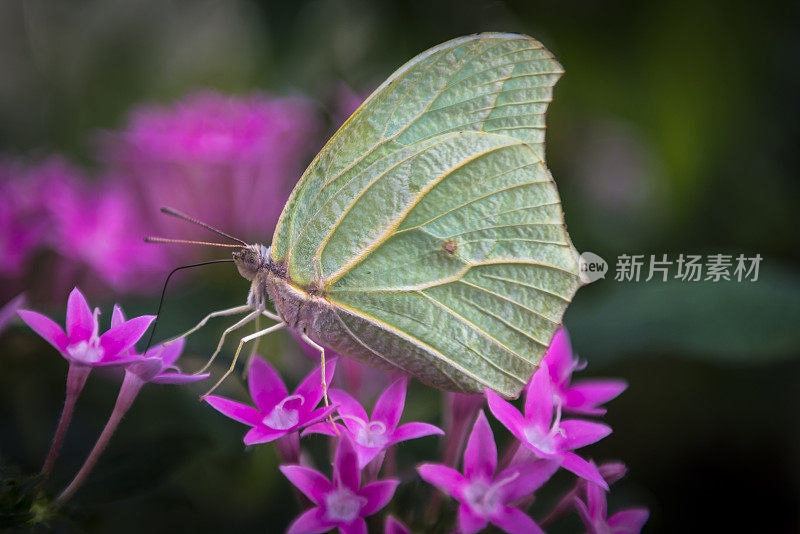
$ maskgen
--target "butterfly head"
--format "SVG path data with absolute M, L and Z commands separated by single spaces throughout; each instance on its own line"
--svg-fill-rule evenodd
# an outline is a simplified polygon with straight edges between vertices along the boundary
M 238 250 L 233 252 L 233 259 L 240 274 L 249 281 L 253 281 L 259 274 L 269 270 L 270 260 L 269 248 L 258 244 L 245 246 Z

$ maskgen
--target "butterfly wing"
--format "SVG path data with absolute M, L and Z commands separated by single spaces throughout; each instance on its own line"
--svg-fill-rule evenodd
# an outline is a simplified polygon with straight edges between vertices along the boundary
M 488 387 L 514 397 L 534 371 L 579 283 L 577 255 L 565 231 L 558 193 L 543 160 L 544 115 L 561 68 L 540 43 L 524 35 L 484 34 L 453 40 L 421 54 L 399 69 L 371 95 L 325 146 L 299 182 L 282 214 L 272 245 L 273 259 L 285 267 L 289 278 L 299 288 L 316 287 L 334 305 L 375 325 L 383 325 L 426 348 L 449 373 L 469 375 L 467 391 Z M 373 328 L 357 340 L 367 347 L 375 344 L 382 334 Z M 381 356 L 407 370 L 411 367 L 401 355 L 385 354 Z

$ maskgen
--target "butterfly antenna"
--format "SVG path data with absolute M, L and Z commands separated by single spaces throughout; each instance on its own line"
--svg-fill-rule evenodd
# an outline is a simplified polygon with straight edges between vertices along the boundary
M 147 243 L 166 243 L 189 244 L 233 248 L 242 248 L 242 245 L 226 244 L 210 242 L 188 240 L 174 239 L 159 237 L 147 237 L 143 240 Z
M 233 259 L 221 259 L 217 260 L 213 260 L 187 265 L 176 267 L 170 272 L 166 278 L 163 286 L 155 320 L 153 326 L 148 342 L 143 354 L 146 354 L 151 346 L 158 323 L 163 305 L 167 286 L 173 274 L 180 270 L 218 263 L 222 263 L 233 262 Z
M 244 241 L 218 229 L 208 224 L 194 218 L 173 208 L 167 207 L 162 207 L 161 212 L 168 215 L 176 217 L 183 220 L 197 225 L 209 230 L 222 236 L 228 238 L 241 244 L 247 246 L 248 244 Z

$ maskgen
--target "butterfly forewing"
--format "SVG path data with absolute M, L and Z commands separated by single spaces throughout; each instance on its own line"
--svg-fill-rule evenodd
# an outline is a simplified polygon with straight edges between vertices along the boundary
M 357 339 L 362 346 L 381 347 L 381 357 L 420 377 L 424 356 L 455 383 L 471 383 L 467 389 L 490 387 L 512 397 L 533 373 L 579 284 L 577 255 L 566 233 L 557 190 L 544 163 L 544 115 L 561 67 L 537 41 L 520 35 L 486 34 L 456 39 L 425 52 L 398 70 L 362 105 L 321 151 L 299 182 L 282 214 L 273 242 L 273 259 L 285 265 L 291 282 L 302 289 L 312 284 L 334 305 L 346 310 L 346 320 L 370 322 Z M 412 362 L 382 337 L 381 324 L 424 353 Z

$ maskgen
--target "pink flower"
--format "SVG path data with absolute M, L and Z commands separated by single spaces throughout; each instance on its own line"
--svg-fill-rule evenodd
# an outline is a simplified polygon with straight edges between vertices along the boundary
M 63 257 L 71 259 L 89 269 L 108 285 L 117 290 L 129 290 L 150 287 L 161 280 L 168 258 L 164 249 L 144 243 L 143 239 L 148 233 L 149 225 L 136 208 L 132 192 L 119 184 L 88 185 L 83 182 L 69 186 L 63 184 L 60 194 L 53 196 L 48 203 L 54 223 L 53 246 Z
M 299 516 L 288 528 L 288 534 L 315 533 L 322 533 L 337 527 L 342 534 L 367 534 L 367 526 L 364 518 L 382 509 L 391 499 L 400 481 L 392 479 L 379 480 L 361 487 L 361 471 L 358 465 L 358 456 L 348 435 L 344 435 L 339 443 L 334 461 L 332 481 L 317 471 L 300 465 L 281 465 L 280 469 L 290 482 L 306 495 L 316 506 Z
M 579 420 L 561 420 L 560 405 L 554 403 L 553 385 L 546 365 L 542 365 L 533 376 L 526 390 L 524 416 L 508 402 L 489 389 L 485 390 L 490 410 L 497 419 L 510 430 L 517 439 L 538 457 L 555 461 L 564 468 L 607 489 L 607 484 L 594 465 L 570 451 L 593 443 L 610 434 L 611 428 L 603 424 Z
M 318 367 L 302 381 L 293 394 L 289 395 L 283 382 L 275 370 L 266 361 L 254 356 L 249 370 L 248 383 L 250 394 L 256 408 L 224 398 L 215 396 L 208 396 L 204 399 L 215 409 L 229 417 L 252 427 L 243 439 L 246 445 L 269 442 L 322 420 L 329 416 L 335 408 L 331 406 L 316 409 L 323 396 L 321 381 L 321 371 Z M 326 383 L 330 384 L 335 368 L 336 360 L 329 360 L 326 366 Z
M 274 228 L 281 209 L 317 143 L 319 119 L 312 102 L 299 98 L 276 98 L 261 94 L 232 96 L 212 91 L 203 91 L 188 96 L 169 107 L 140 107 L 131 113 L 127 126 L 120 132 L 108 135 L 104 155 L 110 175 L 133 188 L 136 197 L 141 203 L 140 214 L 153 223 L 152 232 L 186 237 L 191 231 L 186 225 L 159 217 L 158 210 L 165 203 L 242 238 L 262 238 Z
M 65 402 L 55 435 L 42 470 L 46 478 L 50 473 L 57 458 L 68 428 L 76 402 L 92 369 L 98 366 L 113 366 L 129 364 L 140 359 L 130 351 L 147 329 L 155 316 L 143 316 L 125 321 L 120 312 L 116 319 L 112 316 L 112 327 L 100 336 L 98 321 L 99 309 L 92 311 L 80 290 L 76 286 L 68 297 L 66 320 L 66 332 L 57 324 L 45 316 L 35 312 L 24 310 L 18 310 L 18 315 L 36 332 L 58 350 L 69 363 Z M 124 384 L 130 381 L 127 372 Z M 90 464 L 85 474 L 92 468 Z M 80 480 L 75 487 L 80 486 Z
M 584 503 L 581 499 L 575 498 L 575 506 L 589 534 L 638 534 L 649 517 L 649 510 L 642 508 L 629 509 L 618 512 L 611 517 L 607 518 L 607 508 L 605 492 L 599 487 L 593 484 L 587 484 L 586 491 L 588 500 Z
M 155 317 L 147 315 L 139 317 L 117 324 L 100 336 L 98 322 L 99 308 L 92 311 L 81 291 L 77 287 L 69 294 L 66 318 L 66 333 L 54 321 L 36 312 L 20 309 L 18 313 L 24 322 L 59 351 L 71 364 L 89 367 L 127 364 L 136 359 L 128 354 L 128 350 L 140 339 Z
M 149 382 L 159 384 L 186 384 L 202 380 L 208 377 L 210 373 L 196 374 L 183 374 L 175 364 L 185 345 L 185 339 L 180 339 L 167 345 L 162 344 L 149 348 L 144 355 L 135 355 L 132 347 L 127 351 L 128 355 L 137 358 L 126 366 L 126 373 L 132 374 L 139 381 L 143 383 Z M 112 313 L 111 326 L 113 327 L 125 323 L 125 317 L 121 307 L 115 306 Z
M 28 165 L 22 161 L 6 158 L 0 161 L 0 198 L 4 199 L 0 205 L 0 255 L 3 259 L 0 269 L 0 275 L 7 277 L 19 276 L 35 252 L 43 245 L 54 227 L 47 211 L 47 202 L 50 197 L 62 184 L 75 181 L 80 174 L 60 157 L 51 157 L 45 161 L 32 165 Z
M 359 457 L 359 467 L 362 468 L 387 448 L 399 442 L 435 434 L 443 434 L 442 430 L 430 424 L 412 421 L 397 428 L 404 408 L 408 378 L 400 378 L 387 387 L 376 402 L 371 419 L 363 408 L 352 396 L 341 390 L 332 389 L 329 395 L 345 425 L 333 423 L 338 427 L 338 433 L 349 433 Z M 337 435 L 337 431 L 330 422 L 323 422 L 312 426 L 305 430 L 303 434 L 312 433 L 320 433 L 332 436 Z
M 497 474 L 497 450 L 494 437 L 485 415 L 481 410 L 470 435 L 463 457 L 463 474 L 443 464 L 424 464 L 418 467 L 419 474 L 424 480 L 460 501 L 458 520 L 459 532 L 468 534 L 480 531 L 490 522 L 508 532 L 524 534 L 542 532 L 536 523 L 522 511 L 508 504 L 530 495 L 545 483 L 558 468 L 557 463 L 549 461 L 526 462 L 513 465 Z
M 543 361 L 549 368 L 557 403 L 560 403 L 564 411 L 587 415 L 602 415 L 606 414 L 606 409 L 599 406 L 615 398 L 627 388 L 627 383 L 623 380 L 615 379 L 583 380 L 570 385 L 573 371 L 583 368 L 578 359 L 574 357 L 566 329 L 560 328 L 555 334 Z

